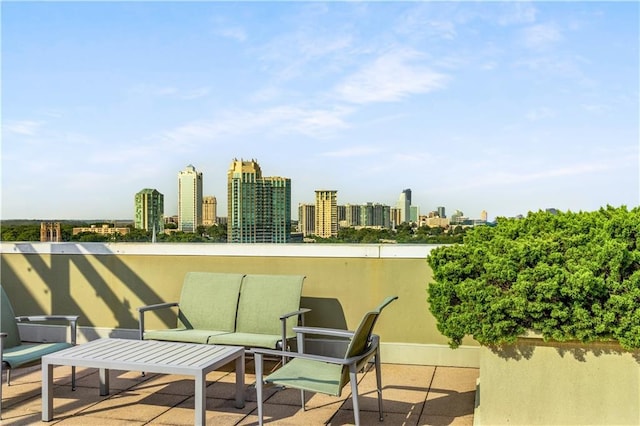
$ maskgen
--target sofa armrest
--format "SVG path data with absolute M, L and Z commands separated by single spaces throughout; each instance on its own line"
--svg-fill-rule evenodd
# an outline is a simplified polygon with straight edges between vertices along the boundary
M 57 321 L 67 321 L 71 329 L 71 344 L 75 345 L 78 340 L 78 318 L 80 318 L 80 315 L 23 315 L 18 317 L 15 317 L 17 322 L 34 322 Z
M 354 335 L 354 331 L 345 330 L 339 329 L 328 328 L 314 327 L 294 327 L 294 331 L 299 335 L 310 334 L 315 335 L 319 335 L 344 338 L 350 338 Z
M 138 308 L 139 316 L 139 340 L 143 340 L 145 327 L 144 322 L 144 316 L 145 312 L 150 311 L 158 310 L 168 308 L 179 306 L 179 302 L 167 302 L 163 303 L 155 304 L 143 306 Z

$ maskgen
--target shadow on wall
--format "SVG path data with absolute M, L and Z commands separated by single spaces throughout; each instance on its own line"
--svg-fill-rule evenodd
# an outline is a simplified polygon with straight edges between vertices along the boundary
M 103 301 L 116 319 L 118 328 L 137 328 L 139 319 L 132 315 L 129 301 L 121 299 L 101 274 L 88 259 L 93 258 L 107 269 L 116 273 L 115 278 L 129 287 L 147 304 L 159 303 L 163 301 L 155 291 L 135 272 L 115 256 L 103 256 L 113 252 L 101 245 L 91 246 L 93 252 L 88 253 L 80 248 L 78 244 L 70 243 L 56 244 L 49 266 L 46 258 L 37 252 L 30 243 L 18 244 L 19 251 L 26 259 L 28 265 L 28 272 L 37 274 L 46 286 L 45 293 L 51 292 L 50 312 L 71 312 L 80 315 L 78 326 L 100 326 L 92 323 L 87 311 L 93 308 L 89 305 L 82 306 L 71 297 L 70 280 L 72 268 L 80 271 L 88 284 L 92 286 L 97 298 Z M 21 279 L 11 266 L 5 263 L 3 258 L 1 267 L 3 286 L 19 307 L 24 308 L 24 304 L 31 306 L 33 287 Z M 172 324 L 171 312 L 166 312 L 161 318 L 164 323 Z M 30 308 L 30 314 L 45 314 L 44 307 Z M 84 336 L 89 340 L 94 340 L 98 335 Z

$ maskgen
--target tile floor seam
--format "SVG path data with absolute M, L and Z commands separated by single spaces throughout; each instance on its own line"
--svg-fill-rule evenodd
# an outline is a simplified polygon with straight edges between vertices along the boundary
M 416 425 L 420 422 L 420 418 L 421 418 L 425 411 L 431 388 L 435 378 L 436 373 L 438 369 L 438 366 L 435 366 L 432 373 L 431 378 L 428 384 L 427 392 L 426 392 L 424 400 L 422 404 L 422 407 L 418 416 L 417 415 Z

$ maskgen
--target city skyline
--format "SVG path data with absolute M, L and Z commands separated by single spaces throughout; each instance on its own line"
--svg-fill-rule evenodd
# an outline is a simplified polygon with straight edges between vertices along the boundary
M 2 8 L 2 219 L 124 219 L 133 217 L 132 195 L 142 188 L 153 188 L 164 194 L 165 216 L 178 214 L 177 173 L 190 163 L 203 175 L 203 195 L 217 197 L 219 212 L 226 212 L 226 171 L 232 158 L 255 158 L 270 175 L 291 178 L 292 215 L 300 203 L 313 203 L 316 189 L 337 189 L 338 204 L 376 202 L 395 206 L 402 189 L 411 188 L 412 202 L 424 214 L 442 206 L 475 218 L 485 209 L 491 219 L 550 208 L 562 210 L 593 210 L 606 205 L 640 205 L 638 76 L 639 72 L 638 2 L 259 2 L 67 2 L 4 2 Z

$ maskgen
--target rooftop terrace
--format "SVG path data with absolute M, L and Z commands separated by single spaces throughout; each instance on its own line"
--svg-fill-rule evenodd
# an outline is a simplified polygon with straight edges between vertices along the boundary
M 111 395 L 99 396 L 98 373 L 96 369 L 78 369 L 77 391 L 70 390 L 70 367 L 59 366 L 54 369 L 54 419 L 50 422 L 42 423 L 41 375 L 39 366 L 13 372 L 11 386 L 3 385 L 3 402 L 2 425 L 31 425 L 35 424 L 64 425 L 86 424 L 99 425 L 191 425 L 194 417 L 193 378 L 171 375 L 147 374 L 143 376 L 138 372 L 111 371 L 110 381 Z M 475 390 L 478 369 L 470 368 L 383 364 L 384 425 L 473 425 Z M 280 390 L 267 388 L 265 404 L 265 423 L 285 425 L 340 425 L 353 424 L 353 413 L 348 385 L 340 398 L 308 393 L 306 412 L 301 409 L 298 391 L 290 389 Z M 212 372 L 207 377 L 207 423 L 215 425 L 257 425 L 257 410 L 252 359 L 247 359 L 245 407 L 237 410 L 234 405 L 234 382 L 233 363 L 223 371 Z M 379 424 L 375 391 L 375 372 L 372 368 L 360 375 L 361 424 L 368 425 Z

